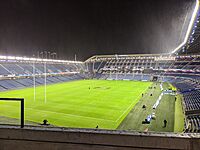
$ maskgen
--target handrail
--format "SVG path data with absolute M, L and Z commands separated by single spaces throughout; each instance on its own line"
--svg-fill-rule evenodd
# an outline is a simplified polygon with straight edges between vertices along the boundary
M 21 103 L 21 128 L 25 127 L 24 126 L 24 98 L 0 98 L 0 100 L 5 101 L 20 101 Z

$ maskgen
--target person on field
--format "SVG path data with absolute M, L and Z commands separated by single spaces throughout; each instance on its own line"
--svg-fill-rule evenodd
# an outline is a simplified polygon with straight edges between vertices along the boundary
M 51 125 L 49 124 L 48 124 L 48 120 L 47 121 L 46 119 L 42 121 L 44 122 L 40 125 Z
M 146 105 L 143 105 L 142 108 L 146 109 Z
M 167 120 L 166 119 L 162 122 L 164 122 L 164 129 L 167 125 Z

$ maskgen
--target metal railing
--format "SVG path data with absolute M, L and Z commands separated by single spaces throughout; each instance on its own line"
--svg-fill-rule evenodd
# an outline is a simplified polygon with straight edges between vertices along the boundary
M 21 128 L 25 127 L 24 126 L 24 98 L 0 98 L 1 101 L 20 101 L 21 103 Z

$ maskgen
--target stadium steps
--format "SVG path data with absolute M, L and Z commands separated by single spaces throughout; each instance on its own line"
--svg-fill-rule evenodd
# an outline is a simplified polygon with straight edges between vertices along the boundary
M 0 85 L 7 89 L 15 89 L 16 87 L 10 83 L 8 82 L 5 81 L 7 80 L 1 80 Z
M 26 84 L 25 83 L 20 81 L 20 78 L 19 80 L 15 80 L 16 82 L 24 86 L 25 87 L 30 86 Z
M 1 85 L 0 86 L 0 91 L 4 91 L 8 89 L 6 88 Z
M 62 82 L 60 80 L 54 77 L 48 77 L 47 80 L 51 81 L 53 83 Z
M 17 88 L 24 88 L 26 86 L 23 86 L 23 85 L 19 83 L 14 80 L 6 80 L 6 82 L 11 84 L 12 85 Z

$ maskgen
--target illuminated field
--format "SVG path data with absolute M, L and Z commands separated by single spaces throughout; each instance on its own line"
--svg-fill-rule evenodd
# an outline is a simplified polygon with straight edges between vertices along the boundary
M 141 98 L 141 94 L 146 91 L 151 84 L 151 82 L 129 81 L 116 81 L 94 80 L 83 80 L 79 81 L 76 81 L 51 85 L 47 85 L 47 103 L 44 102 L 44 87 L 42 86 L 36 88 L 36 99 L 34 102 L 33 93 L 33 88 L 22 89 L 18 90 L 9 91 L 0 93 L 1 97 L 25 97 L 25 120 L 37 123 L 41 123 L 44 118 L 48 120 L 50 124 L 57 126 L 72 127 L 91 128 L 95 128 L 98 124 L 99 128 L 113 129 L 116 129 L 127 115 L 132 109 L 139 100 Z M 19 103 L 15 102 L 4 102 L 0 102 L 0 112 L 1 116 L 12 118 L 19 118 Z
M 175 101 L 175 95 L 168 94 L 164 94 L 159 104 L 156 109 L 153 109 L 153 106 L 162 92 L 160 88 L 160 84 L 158 83 L 153 83 L 153 89 L 149 89 L 131 111 L 123 121 L 117 129 L 124 130 L 148 131 L 167 132 L 182 132 L 184 128 L 184 116 L 182 108 L 181 100 L 179 95 L 176 96 L 177 100 Z M 151 124 L 142 124 L 142 120 L 143 122 L 147 116 L 152 114 L 155 113 L 156 118 L 151 120 Z M 173 87 L 168 83 L 163 83 L 162 87 L 165 91 L 169 88 L 173 88 L 175 91 L 175 88 Z M 167 126 L 163 128 L 163 122 L 166 118 L 167 122 Z M 141 109 L 143 105 L 147 105 L 145 109 Z

